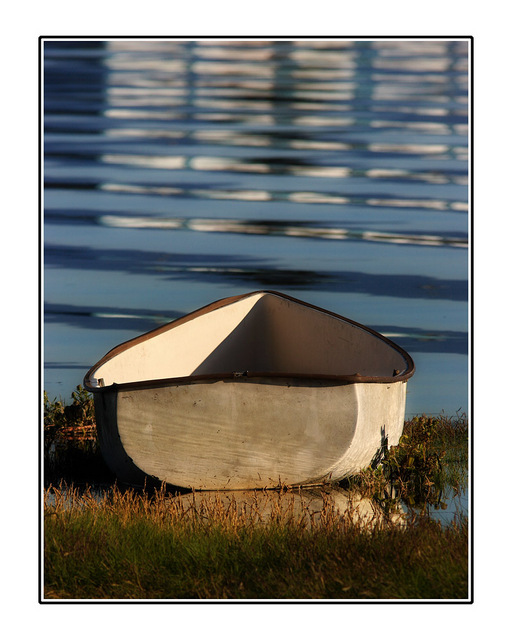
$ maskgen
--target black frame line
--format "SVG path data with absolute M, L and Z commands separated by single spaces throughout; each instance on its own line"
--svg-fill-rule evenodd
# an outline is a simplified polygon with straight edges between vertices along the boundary
M 332 36 L 320 35 L 260 35 L 242 36 L 230 34 L 224 35 L 157 36 L 153 35 L 98 36 L 70 35 L 39 35 L 38 40 L 38 228 L 38 340 L 39 344 L 38 365 L 39 422 L 38 427 L 38 501 L 39 505 L 38 538 L 39 561 L 38 566 L 38 602 L 43 605 L 110 604 L 130 605 L 137 604 L 194 604 L 217 605 L 242 604 L 302 605 L 306 604 L 349 605 L 355 604 L 372 605 L 430 605 L 461 605 L 474 604 L 474 425 L 474 196 L 474 35 L 393 35 L 389 36 L 355 35 Z M 376 601 L 354 600 L 313 601 L 309 600 L 202 600 L 63 600 L 53 601 L 42 598 L 43 582 L 43 522 L 42 437 L 43 413 L 42 399 L 43 383 L 43 348 L 42 339 L 44 306 L 43 301 L 42 279 L 44 254 L 42 245 L 43 235 L 43 164 L 42 160 L 43 144 L 43 121 L 44 117 L 42 101 L 43 93 L 43 43 L 49 40 L 226 40 L 262 40 L 370 40 L 375 41 L 398 40 L 459 40 L 468 42 L 469 81 L 468 92 L 468 102 L 470 109 L 468 140 L 470 144 L 468 168 L 469 180 L 468 198 L 471 239 L 469 246 L 469 347 L 469 402 L 471 421 L 469 441 L 470 447 L 470 466 L 469 495 L 471 540 L 469 548 L 469 596 L 467 600 L 380 600 Z

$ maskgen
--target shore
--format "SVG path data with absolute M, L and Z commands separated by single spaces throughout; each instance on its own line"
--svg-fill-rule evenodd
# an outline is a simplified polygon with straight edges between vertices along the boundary
M 390 449 L 379 467 L 365 470 L 342 484 L 311 489 L 260 492 L 188 493 L 179 496 L 167 486 L 145 491 L 119 487 L 101 457 L 95 434 L 92 399 L 79 387 L 70 406 L 45 398 L 44 600 L 132 599 L 299 600 L 303 599 L 378 600 L 396 599 L 461 600 L 468 599 L 468 514 L 460 512 L 450 522 L 442 524 L 431 514 L 444 506 L 447 492 L 463 495 L 467 487 L 468 452 L 468 424 L 464 416 L 449 418 L 418 416 L 406 422 L 400 445 Z

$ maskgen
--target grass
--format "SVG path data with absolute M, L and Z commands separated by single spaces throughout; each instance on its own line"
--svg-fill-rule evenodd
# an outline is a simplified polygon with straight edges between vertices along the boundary
M 86 491 L 47 489 L 45 511 L 45 597 L 63 599 L 423 599 L 467 599 L 467 521 L 460 520 L 445 528 L 431 519 L 420 519 L 408 526 L 394 525 L 388 520 L 363 527 L 348 514 L 342 519 L 328 500 L 317 518 L 296 517 L 278 508 L 264 521 L 256 516 L 258 497 L 255 493 L 254 517 L 248 519 L 234 507 L 235 499 L 226 505 L 210 498 L 185 502 L 181 499 L 170 499 L 163 490 L 151 496 L 114 488 L 99 498 Z
M 442 508 L 446 492 L 462 492 L 467 484 L 468 428 L 466 417 L 451 418 L 419 416 L 406 423 L 399 447 L 391 447 L 378 466 L 365 470 L 342 486 L 348 498 L 347 509 L 341 511 L 327 490 L 311 501 L 286 490 L 275 492 L 232 493 L 228 498 L 213 494 L 170 495 L 164 488 L 151 492 L 120 491 L 103 462 L 95 439 L 93 406 L 90 396 L 78 386 L 70 409 L 45 397 L 45 434 L 44 559 L 44 598 L 49 600 L 132 599 L 308 600 L 327 599 L 454 600 L 468 598 L 468 518 L 460 514 L 447 527 L 428 516 L 432 508 Z M 365 519 L 358 518 L 358 500 L 371 504 L 376 517 Z M 100 492 L 77 487 L 82 483 L 108 487 Z

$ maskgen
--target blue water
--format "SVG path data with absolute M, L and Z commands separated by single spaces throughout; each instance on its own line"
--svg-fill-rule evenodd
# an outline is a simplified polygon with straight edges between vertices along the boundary
M 89 367 L 115 345 L 220 298 L 259 289 L 275 289 L 364 323 L 392 338 L 411 353 L 418 370 L 408 385 L 407 414 L 468 411 L 468 41 L 340 41 L 171 41 L 117 40 L 94 42 L 44 41 L 44 387 L 51 397 L 68 398 Z

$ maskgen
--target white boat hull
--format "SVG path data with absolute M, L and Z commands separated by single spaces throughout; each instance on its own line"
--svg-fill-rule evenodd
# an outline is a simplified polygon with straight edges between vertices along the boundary
M 413 374 L 409 369 L 406 375 L 387 376 L 329 375 L 302 373 L 295 375 L 232 372 L 229 376 L 206 371 L 206 375 L 115 383 L 102 387 L 92 387 L 95 399 L 100 445 L 107 462 L 120 479 L 131 484 L 142 484 L 148 477 L 174 486 L 199 490 L 256 489 L 284 486 L 305 486 L 337 481 L 369 466 L 384 446 L 397 444 L 403 428 L 407 379 Z M 109 358 L 95 368 L 108 373 Z M 242 342 L 236 339 L 238 349 Z
M 100 440 L 119 438 L 123 453 L 120 460 L 107 454 L 109 463 L 126 482 L 135 483 L 145 474 L 175 486 L 200 490 L 244 489 L 317 484 L 336 481 L 367 467 L 384 444 L 396 445 L 401 434 L 404 419 L 406 383 L 337 385 L 328 382 L 306 383 L 247 378 L 238 380 L 174 385 L 164 387 L 115 391 L 116 425 L 110 420 L 100 428 Z M 123 469 L 122 460 L 126 456 L 132 461 Z M 110 445 L 102 450 L 111 452 Z

